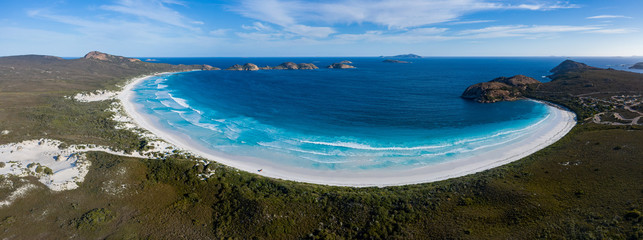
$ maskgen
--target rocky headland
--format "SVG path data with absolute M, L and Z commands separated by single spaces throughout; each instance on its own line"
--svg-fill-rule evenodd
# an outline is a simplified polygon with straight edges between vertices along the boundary
M 483 103 L 491 103 L 501 101 L 512 101 L 524 98 L 523 91 L 526 90 L 529 85 L 537 84 L 541 84 L 541 82 L 532 78 L 522 75 L 517 75 L 512 77 L 500 77 L 487 82 L 475 84 L 466 89 L 461 96 L 462 98 L 471 99 Z
M 475 84 L 467 88 L 461 96 L 462 98 L 471 99 L 483 103 L 491 103 L 501 101 L 512 101 L 524 98 L 525 94 L 530 86 L 534 86 L 534 88 L 538 88 L 542 83 L 535 79 L 522 75 L 517 75 L 509 78 L 501 77 L 486 82 Z M 552 81 L 556 81 L 558 79 L 570 79 L 577 78 L 582 72 L 590 70 L 600 70 L 611 71 L 586 65 L 586 64 L 569 60 L 565 60 L 557 66 L 550 70 L 552 74 L 548 76 Z M 587 83 L 586 87 L 594 86 L 590 83 Z M 552 85 L 551 83 L 547 83 L 545 84 Z
M 643 69 L 643 62 L 639 62 L 635 64 L 632 66 L 628 68 L 630 69 Z
M 106 62 L 120 64 L 124 67 L 138 67 L 138 65 L 155 66 L 163 66 L 177 68 L 184 70 L 190 69 L 199 70 L 211 71 L 212 70 L 220 70 L 219 68 L 204 64 L 198 65 L 185 65 L 181 64 L 177 65 L 162 64 L 154 63 L 155 65 L 149 65 L 153 63 L 143 62 L 139 59 L 113 55 L 97 51 L 91 51 L 79 60 L 89 61 L 102 62 Z M 148 59 L 145 61 L 152 60 L 154 59 Z M 158 61 L 157 59 L 153 61 Z
M 551 79 L 554 79 L 562 77 L 568 74 L 586 70 L 596 70 L 601 69 L 595 67 L 589 66 L 583 63 L 572 61 L 574 60 L 566 60 L 554 68 L 549 71 L 553 74 L 547 76 Z
M 141 60 L 133 58 L 129 58 L 125 57 L 112 55 L 104 53 L 97 51 L 91 51 L 84 56 L 83 59 L 90 59 L 104 61 L 118 62 L 120 61 L 137 62 L 141 62 Z
M 550 81 L 545 83 L 541 83 L 535 79 L 519 75 L 509 78 L 497 78 L 491 81 L 475 84 L 467 88 L 460 97 L 474 100 L 478 102 L 487 103 L 502 101 L 510 101 L 525 98 L 532 98 L 556 103 L 573 111 L 577 114 L 579 121 L 592 122 L 600 124 L 619 125 L 641 125 L 640 120 L 643 116 L 641 95 L 643 97 L 643 74 L 620 70 L 598 68 L 570 60 L 566 60 L 551 70 Z

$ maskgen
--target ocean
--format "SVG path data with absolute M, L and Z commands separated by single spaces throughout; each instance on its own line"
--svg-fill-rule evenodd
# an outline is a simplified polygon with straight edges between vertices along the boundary
M 141 82 L 132 89 L 135 93 L 132 101 L 138 104 L 140 112 L 154 119 L 156 125 L 189 138 L 192 143 L 232 158 L 258 158 L 280 166 L 321 171 L 340 171 L 402 170 L 418 168 L 483 154 L 518 141 L 526 141 L 549 117 L 553 108 L 539 102 L 527 100 L 483 104 L 460 98 L 460 94 L 470 85 L 500 77 L 521 74 L 546 82 L 548 71 L 566 59 L 557 57 L 537 58 L 439 58 L 403 59 L 412 63 L 382 63 L 383 58 L 370 57 L 312 58 L 155 58 L 156 62 L 179 64 L 207 64 L 224 69 L 234 64 L 254 63 L 260 66 L 276 66 L 283 62 L 312 63 L 321 68 L 316 70 L 205 71 L 198 71 L 156 76 Z M 587 58 L 577 60 L 598 67 L 625 68 L 631 59 L 621 58 Z M 345 60 L 351 61 L 355 69 L 325 69 L 327 65 Z

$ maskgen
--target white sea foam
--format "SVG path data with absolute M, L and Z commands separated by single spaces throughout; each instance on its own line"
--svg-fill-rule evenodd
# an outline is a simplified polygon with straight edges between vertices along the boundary
M 171 93 L 168 93 L 169 97 L 175 102 L 184 108 L 191 109 L 190 105 L 187 102 L 187 100 L 173 96 Z
M 447 147 L 451 145 L 429 145 L 425 146 L 407 147 L 373 147 L 369 145 L 360 143 L 350 142 L 322 142 L 318 141 L 300 140 L 300 142 L 304 143 L 329 146 L 338 147 L 357 149 L 363 150 L 384 151 L 403 151 L 424 150 L 435 149 Z

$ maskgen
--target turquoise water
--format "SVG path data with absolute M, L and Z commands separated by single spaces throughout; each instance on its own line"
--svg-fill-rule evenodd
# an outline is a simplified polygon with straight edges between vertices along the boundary
M 550 58 L 452 58 L 414 59 L 412 64 L 398 64 L 382 63 L 380 58 L 349 58 L 357 69 L 269 70 L 251 72 L 221 71 L 199 71 L 152 77 L 134 87 L 135 95 L 133 101 L 141 105 L 140 111 L 149 116 L 153 116 L 158 126 L 185 134 L 193 143 L 230 156 L 261 158 L 280 165 L 319 170 L 359 170 L 410 169 L 472 156 L 527 138 L 534 126 L 547 118 L 550 113 L 546 105 L 532 101 L 522 101 L 481 104 L 458 98 L 468 85 L 502 76 L 524 74 L 543 81 L 547 71 L 557 65 L 560 59 Z M 311 62 L 321 67 L 345 59 L 319 58 L 302 58 L 292 59 L 270 58 L 248 59 L 215 58 L 197 60 L 223 68 L 238 63 L 252 62 L 257 64 L 274 66 L 286 61 Z

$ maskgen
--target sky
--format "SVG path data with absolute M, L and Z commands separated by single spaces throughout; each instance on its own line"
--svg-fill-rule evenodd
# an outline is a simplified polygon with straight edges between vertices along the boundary
M 327 0 L 323 1 L 285 0 L 194 1 L 180 0 L 1 0 L 0 5 L 0 56 L 31 54 L 77 57 L 94 50 L 131 57 L 257 57 L 306 56 L 375 56 L 413 53 L 424 56 L 643 56 L 643 0 L 446 0 Z

